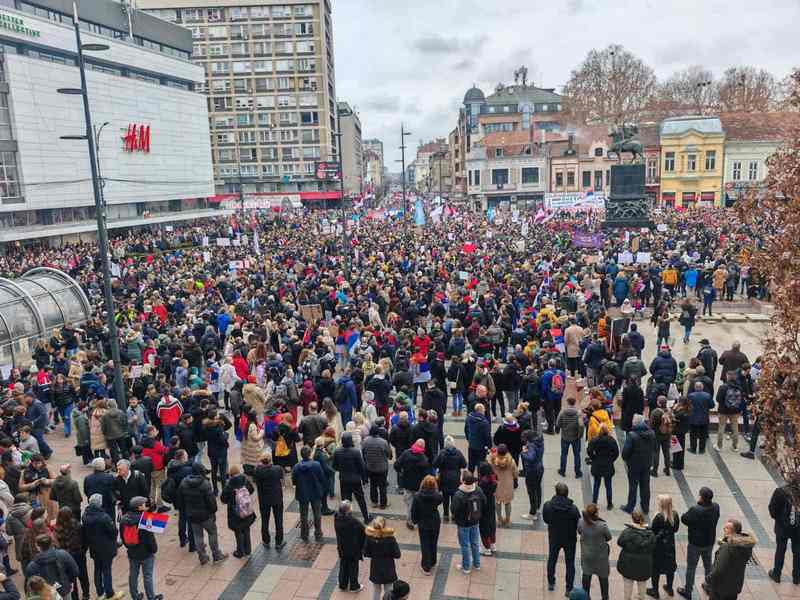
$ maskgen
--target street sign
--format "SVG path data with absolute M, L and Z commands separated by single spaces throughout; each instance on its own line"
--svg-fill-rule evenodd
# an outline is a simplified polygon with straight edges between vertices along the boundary
M 341 181 L 341 167 L 339 162 L 329 161 L 322 161 L 316 163 L 315 173 L 318 180 L 329 181 Z

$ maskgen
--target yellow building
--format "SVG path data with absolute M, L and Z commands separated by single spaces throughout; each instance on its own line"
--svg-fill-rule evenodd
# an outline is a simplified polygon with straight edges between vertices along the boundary
M 725 136 L 720 119 L 716 117 L 679 117 L 664 120 L 661 124 L 660 133 L 661 155 L 661 205 L 684 207 L 720 206 L 723 198 L 723 160 Z

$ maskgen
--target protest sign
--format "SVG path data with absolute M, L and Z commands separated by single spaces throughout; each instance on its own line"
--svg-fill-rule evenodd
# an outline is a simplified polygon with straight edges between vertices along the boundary
M 634 258 L 631 252 L 626 251 L 618 253 L 618 264 L 629 264 L 633 263 Z
M 651 253 L 647 252 L 637 252 L 636 257 L 636 264 L 649 264 L 651 260 Z
M 311 304 L 307 305 L 299 305 L 299 311 L 304 320 L 308 323 L 319 321 L 323 318 L 323 313 L 322 308 L 320 304 Z
M 216 245 L 219 247 L 227 247 L 231 245 L 231 240 L 228 238 L 216 238 Z
M 572 232 L 572 244 L 578 248 L 602 248 L 604 242 L 602 233 L 591 233 L 579 231 Z

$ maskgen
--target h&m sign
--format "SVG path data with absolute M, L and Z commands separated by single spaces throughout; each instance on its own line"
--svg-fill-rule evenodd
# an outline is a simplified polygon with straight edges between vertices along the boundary
M 124 151 L 129 152 L 137 152 L 150 153 L 150 131 L 151 129 L 149 125 L 139 124 L 129 124 L 127 130 L 123 130 L 122 138 Z

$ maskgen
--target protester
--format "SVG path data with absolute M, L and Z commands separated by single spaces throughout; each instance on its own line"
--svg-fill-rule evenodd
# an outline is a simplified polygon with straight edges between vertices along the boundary
M 637 509 L 631 513 L 632 522 L 625 525 L 625 528 L 618 538 L 617 543 L 621 549 L 617 563 L 617 570 L 622 575 L 624 583 L 624 599 L 628 600 L 632 598 L 634 583 L 637 587 L 639 600 L 645 600 L 646 581 L 650 579 L 653 568 L 653 552 L 656 542 L 654 533 L 647 528 L 643 514 Z
M 652 520 L 650 527 L 655 537 L 655 544 L 653 552 L 653 561 L 651 581 L 652 585 L 645 593 L 654 598 L 659 598 L 659 583 L 660 575 L 665 575 L 666 581 L 663 589 L 670 596 L 674 596 L 673 584 L 675 571 L 677 570 L 675 536 L 680 526 L 679 514 L 672 509 L 672 498 L 668 495 L 658 495 L 657 500 L 658 512 Z
M 192 467 L 192 474 L 185 477 L 181 482 L 177 491 L 179 500 L 185 507 L 201 566 L 206 565 L 209 560 L 203 534 L 208 534 L 208 544 L 211 550 L 211 557 L 215 563 L 225 560 L 228 556 L 219 548 L 216 520 L 215 516 L 218 509 L 215 492 L 206 477 L 207 471 L 202 464 L 194 463 Z
M 468 444 L 468 469 L 473 472 L 481 462 L 485 460 L 488 449 L 492 446 L 491 429 L 491 425 L 489 420 L 485 413 L 485 407 L 481 402 L 474 405 L 474 410 L 468 414 L 465 420 L 465 434 Z
M 635 508 L 638 490 L 642 512 L 646 514 L 649 512 L 650 494 L 650 474 L 652 462 L 652 451 L 654 444 L 655 436 L 652 430 L 648 428 L 644 415 L 636 414 L 633 419 L 633 428 L 626 437 L 621 455 L 626 464 L 629 489 L 627 503 L 620 509 L 631 514 Z
M 139 527 L 142 518 L 142 514 L 146 509 L 149 499 L 145 496 L 138 496 L 130 500 L 129 506 L 130 511 L 125 513 L 120 523 L 122 541 L 127 550 L 130 568 L 129 575 L 129 590 L 133 599 L 140 598 L 138 591 L 139 572 L 142 572 L 146 600 L 163 600 L 163 595 L 155 593 L 154 583 L 155 561 L 158 548 L 154 534 L 146 529 Z
M 264 547 L 270 546 L 271 538 L 269 528 L 270 514 L 274 520 L 275 530 L 275 548 L 280 551 L 285 545 L 283 523 L 283 489 L 284 472 L 283 468 L 273 464 L 271 453 L 267 452 L 261 457 L 261 464 L 257 466 L 253 474 L 253 479 L 258 493 L 259 511 L 261 522 L 261 537 Z
M 468 471 L 463 471 L 461 480 L 461 484 L 453 497 L 451 507 L 454 522 L 457 526 L 458 540 L 462 559 L 460 569 L 465 575 L 469 575 L 471 568 L 480 570 L 480 536 L 479 527 L 483 513 L 488 510 L 494 513 L 482 491 L 477 487 L 475 475 Z
M 239 465 L 233 465 L 229 471 L 229 477 L 219 499 L 227 506 L 227 524 L 229 529 L 234 532 L 236 548 L 232 555 L 237 558 L 249 557 L 252 553 L 251 528 L 256 519 L 255 508 L 255 501 L 252 496 L 255 490 L 254 485 L 246 478 Z
M 776 488 L 771 497 L 769 504 L 769 512 L 774 522 L 774 529 L 776 544 L 773 567 L 768 574 L 773 581 L 780 583 L 787 546 L 791 541 L 792 549 L 792 567 L 791 572 L 793 585 L 800 585 L 800 511 L 796 505 L 796 497 L 794 493 L 797 485 L 789 482 L 789 484 Z
M 540 432 L 528 429 L 525 433 L 525 444 L 521 455 L 523 472 L 529 503 L 529 512 L 522 515 L 523 519 L 534 521 L 538 520 L 538 512 L 542 502 L 542 480 L 544 472 L 543 458 L 544 454 L 544 441 Z
M 117 552 L 117 528 L 114 520 L 103 510 L 104 499 L 99 493 L 89 496 L 88 505 L 82 518 L 82 528 L 91 558 L 93 559 L 95 588 L 99 598 L 105 597 L 109 599 L 120 600 L 125 594 L 121 591 L 114 592 L 112 574 L 112 564 Z
M 719 505 L 713 502 L 713 491 L 707 487 L 702 487 L 699 491 L 698 502 L 681 516 L 681 522 L 687 526 L 688 535 L 687 554 L 687 562 L 685 580 L 685 587 L 677 589 L 677 593 L 684 598 L 690 600 L 694 586 L 695 572 L 698 560 L 702 558 L 706 577 L 710 575 L 712 564 L 712 552 L 716 536 L 716 529 L 720 514 Z
M 363 558 L 363 552 L 366 540 L 365 526 L 352 513 L 350 501 L 343 500 L 334 516 L 334 526 L 336 537 L 339 560 L 339 576 L 338 581 L 340 590 L 356 593 L 360 592 L 363 588 L 358 582 L 359 563 Z
M 511 505 L 513 500 L 514 492 L 518 485 L 518 473 L 517 468 L 507 446 L 501 444 L 493 449 L 488 461 L 497 479 L 497 488 L 495 492 L 495 503 L 497 522 L 502 526 L 511 526 Z
M 589 594 L 592 576 L 597 576 L 599 580 L 602 600 L 609 600 L 609 581 L 610 567 L 609 560 L 610 550 L 608 542 L 613 538 L 606 522 L 599 515 L 599 511 L 596 503 L 589 503 L 582 513 L 582 517 L 578 523 L 577 529 L 581 542 L 581 554 L 582 588 Z
M 373 587 L 373 600 L 381 600 L 385 592 L 389 591 L 389 586 L 398 580 L 396 569 L 395 560 L 401 558 L 400 548 L 394 536 L 394 530 L 386 526 L 386 522 L 382 515 L 374 518 L 365 531 L 364 557 L 370 558 L 370 572 L 369 579 Z
M 719 542 L 719 548 L 715 554 L 712 568 L 705 581 L 702 585 L 705 592 L 714 600 L 718 599 L 737 598 L 744 585 L 745 573 L 746 568 L 751 559 L 756 541 L 753 536 L 742 531 L 742 523 L 734 519 L 728 519 L 723 528 L 724 537 Z
M 587 445 L 587 455 L 591 462 L 591 473 L 593 480 L 592 503 L 598 503 L 601 480 L 605 485 L 607 506 L 609 510 L 613 508 L 612 489 L 612 480 L 615 473 L 614 463 L 620 455 L 619 447 L 616 441 L 610 434 L 610 426 L 606 423 L 601 423 L 598 435 Z
M 447 436 L 444 441 L 444 447 L 435 458 L 432 466 L 437 471 L 440 490 L 443 497 L 443 517 L 445 521 L 450 521 L 450 513 L 451 501 L 461 482 L 461 473 L 467 466 L 467 462 L 461 451 L 456 447 L 453 437 Z
M 565 477 L 569 450 L 572 449 L 576 479 L 582 477 L 581 447 L 584 428 L 581 416 L 576 406 L 576 400 L 573 396 L 566 399 L 567 405 L 558 414 L 556 421 L 556 427 L 561 431 L 561 452 L 560 467 L 558 472 L 561 477 Z
M 57 588 L 65 597 L 70 594 L 73 584 L 79 574 L 78 566 L 70 554 L 65 550 L 53 547 L 53 539 L 47 534 L 37 536 L 36 543 L 40 552 L 27 566 L 25 570 L 25 578 L 40 576 L 49 584 Z
M 365 522 L 369 521 L 369 514 L 363 490 L 363 484 L 368 478 L 367 471 L 363 456 L 360 450 L 354 447 L 352 434 L 348 432 L 343 434 L 341 440 L 342 446 L 334 451 L 332 468 L 339 473 L 341 499 L 350 501 L 354 495 L 362 513 Z
M 566 569 L 566 595 L 572 590 L 575 576 L 575 553 L 577 542 L 577 527 L 581 516 L 577 508 L 569 497 L 569 489 L 563 482 L 555 485 L 555 495 L 543 505 L 542 516 L 544 521 L 548 526 L 548 545 L 547 573 L 548 591 L 554 591 L 556 583 L 555 572 L 559 553 L 563 550 Z
M 419 491 L 414 496 L 411 511 L 411 521 L 418 527 L 421 553 L 421 568 L 426 575 L 432 575 L 431 571 L 437 564 L 438 541 L 441 524 L 438 506 L 443 503 L 443 495 L 439 492 L 436 478 L 428 474 L 421 483 Z
M 327 491 L 327 482 L 321 467 L 319 463 L 311 458 L 311 449 L 305 445 L 301 450 L 301 462 L 294 466 L 292 472 L 292 482 L 295 488 L 295 498 L 299 504 L 300 514 L 301 540 L 307 543 L 309 534 L 308 510 L 310 506 L 313 514 L 315 540 L 319 542 L 323 539 L 321 506 Z

